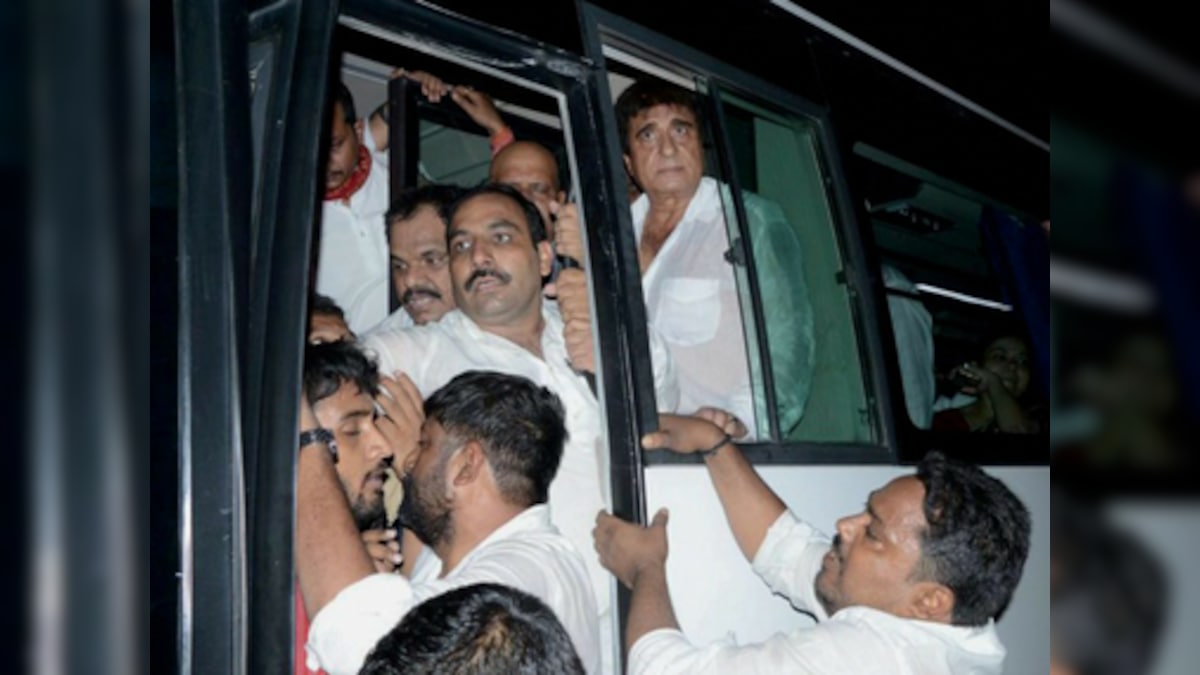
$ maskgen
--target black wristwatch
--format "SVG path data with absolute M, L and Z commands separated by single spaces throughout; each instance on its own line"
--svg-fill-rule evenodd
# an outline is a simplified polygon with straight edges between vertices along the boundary
M 325 443 L 336 464 L 338 456 L 337 446 L 334 434 L 329 429 L 323 428 L 315 428 L 301 432 L 299 436 L 299 448 L 303 448 L 306 446 L 317 443 Z

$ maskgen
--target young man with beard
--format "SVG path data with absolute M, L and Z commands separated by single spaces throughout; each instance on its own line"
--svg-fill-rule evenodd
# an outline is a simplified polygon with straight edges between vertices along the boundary
M 381 394 L 381 380 L 376 366 L 347 339 L 312 344 L 306 349 L 303 383 L 306 400 L 310 401 L 319 427 L 328 431 L 328 437 L 336 451 L 336 474 L 363 546 L 376 570 L 385 573 L 393 572 L 400 563 L 400 551 L 396 530 L 387 529 L 383 490 L 395 443 L 404 443 L 405 436 L 396 424 L 399 414 L 379 416 L 376 410 L 397 411 L 398 384 L 390 378 L 384 378 L 382 385 L 390 394 Z M 303 648 L 307 635 L 308 617 L 297 593 L 297 657 L 295 667 L 297 673 L 313 672 L 304 667 Z
M 667 554 L 667 510 L 660 510 L 647 528 L 602 513 L 596 518 L 595 545 L 605 566 L 632 590 L 626 639 L 630 674 L 792 672 L 813 674 L 1000 675 L 1005 654 L 994 624 L 1006 608 L 1019 581 L 1029 548 L 1030 521 L 1027 509 L 1009 489 L 977 467 L 951 461 L 934 452 L 924 458 L 913 475 L 899 477 L 869 494 L 862 512 L 839 519 L 833 541 L 793 515 L 729 439 L 745 430 L 725 412 L 708 409 L 692 417 L 661 415 L 659 431 L 642 438 L 645 449 L 666 448 L 682 453 L 701 453 L 737 544 L 768 587 L 819 621 L 813 627 L 775 635 L 761 643 L 739 646 L 727 643 L 692 645 L 680 631 L 667 588 L 665 565 Z
M 457 308 L 435 323 L 411 328 L 374 331 L 363 339 L 363 346 L 379 356 L 381 372 L 405 372 L 423 393 L 431 393 L 460 373 L 477 369 L 496 370 L 522 376 L 553 391 L 563 402 L 570 436 L 556 480 L 551 484 L 549 500 L 553 523 L 583 554 L 595 587 L 606 664 L 611 654 L 610 578 L 590 549 L 593 515 L 607 504 L 608 463 L 599 404 L 582 372 L 591 366 L 572 361 L 574 351 L 564 335 L 564 318 L 553 304 L 543 301 L 541 280 L 550 270 L 552 254 L 539 210 L 514 187 L 490 183 L 467 192 L 447 208 L 449 267 Z M 650 348 L 659 410 L 674 411 L 679 394 L 667 349 L 651 335 Z M 573 332 L 592 345 L 590 322 L 584 317 Z
M 563 624 L 588 672 L 598 672 L 600 658 L 593 592 L 580 553 L 550 524 L 547 494 L 559 465 L 567 435 L 562 404 L 552 392 L 523 378 L 491 372 L 467 372 L 432 394 L 422 412 L 419 395 L 408 379 L 401 375 L 394 420 L 408 430 L 420 429 L 420 440 L 411 437 L 401 464 L 406 490 L 400 518 L 427 544 L 411 580 L 392 574 L 372 574 L 370 561 L 355 536 L 351 512 L 337 484 L 333 457 L 322 439 L 301 446 L 297 470 L 297 508 L 296 563 L 305 605 L 314 618 L 308 637 L 309 664 L 335 674 L 357 672 L 371 648 L 411 609 L 429 598 L 466 585 L 487 582 L 509 585 L 543 600 Z M 307 402 L 301 402 L 301 439 L 313 437 L 320 421 Z

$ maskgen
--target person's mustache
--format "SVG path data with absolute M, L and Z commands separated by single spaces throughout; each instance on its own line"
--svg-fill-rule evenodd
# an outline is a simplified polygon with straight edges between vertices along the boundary
M 464 285 L 465 289 L 470 291 L 478 280 L 490 276 L 494 277 L 503 283 L 508 283 L 512 278 L 508 275 L 498 270 L 487 268 L 481 268 L 475 270 L 467 280 Z
M 401 298 L 401 305 L 407 305 L 418 295 L 423 295 L 434 299 L 441 300 L 443 296 L 435 288 L 415 287 L 409 287 L 404 293 Z

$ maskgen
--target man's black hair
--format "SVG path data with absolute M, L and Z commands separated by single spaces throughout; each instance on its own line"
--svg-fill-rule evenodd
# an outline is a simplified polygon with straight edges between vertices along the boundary
M 920 462 L 916 476 L 925 487 L 924 512 L 927 525 L 921 538 L 922 556 L 917 568 L 920 578 L 944 584 L 954 593 L 954 606 L 951 624 L 964 626 L 980 626 L 1003 614 L 1020 579 L 1028 552 L 1031 526 L 1028 510 L 1004 484 L 983 472 L 979 467 L 948 459 L 940 453 L 932 452 Z
M 488 182 L 475 187 L 465 190 L 454 200 L 442 209 L 442 217 L 449 228 L 454 215 L 464 203 L 480 195 L 495 194 L 507 197 L 515 201 L 521 208 L 525 214 L 532 241 L 535 246 L 542 241 L 547 239 L 546 229 L 539 210 L 535 204 L 529 200 L 517 189 L 507 184 L 492 182 Z
M 703 115 L 695 95 L 686 90 L 658 79 L 646 78 L 637 81 L 624 90 L 617 100 L 615 110 L 619 128 L 619 135 L 624 153 L 629 155 L 629 125 L 632 119 L 643 111 L 659 105 L 674 105 L 686 108 L 691 111 L 696 120 L 698 133 L 703 139 Z
M 454 185 L 428 184 L 406 190 L 393 200 L 385 216 L 384 221 L 388 237 L 390 242 L 391 225 L 398 220 L 406 220 L 410 218 L 423 206 L 432 206 L 441 218 L 443 209 L 452 202 L 463 192 L 463 188 Z
M 344 322 L 345 318 L 344 312 L 331 297 L 318 293 L 313 295 L 313 300 L 310 307 L 310 311 L 311 315 L 318 315 L 335 316 Z
M 585 671 L 568 634 L 551 609 L 536 597 L 510 587 L 492 583 L 481 583 L 455 589 L 425 601 L 408 612 L 395 628 L 380 640 L 367 657 L 359 675 L 488 675 L 500 673 L 526 675 L 582 675 Z
M 357 116 L 353 98 L 348 88 L 344 83 L 339 81 L 334 88 L 333 95 L 333 103 L 342 105 L 343 119 L 347 125 L 353 126 L 357 120 Z M 330 114 L 334 114 L 332 110 Z
M 501 494 L 509 503 L 523 507 L 546 502 L 550 484 L 558 469 L 567 435 L 563 406 L 556 394 L 522 377 L 488 371 L 469 371 L 457 376 L 429 397 L 424 406 L 426 418 L 438 422 L 455 442 L 478 441 L 483 448 Z
M 303 385 L 308 401 L 315 406 L 317 402 L 336 393 L 345 382 L 352 382 L 363 392 L 373 397 L 378 393 L 379 379 L 377 364 L 366 356 L 352 341 L 337 341 L 306 346 L 303 379 Z

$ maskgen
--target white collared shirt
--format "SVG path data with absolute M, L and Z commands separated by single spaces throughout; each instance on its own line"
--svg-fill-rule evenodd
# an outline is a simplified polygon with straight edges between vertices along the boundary
M 371 648 L 417 604 L 456 588 L 479 583 L 499 583 L 532 594 L 547 604 L 566 629 L 587 672 L 599 673 L 600 659 L 596 608 L 587 573 L 578 551 L 551 524 L 547 505 L 541 504 L 529 507 L 490 534 L 441 579 L 438 559 L 417 568 L 411 581 L 398 574 L 374 573 L 345 588 L 317 614 L 310 627 L 306 647 L 310 669 L 322 668 L 331 675 L 358 672 Z
M 450 311 L 437 322 L 404 329 L 382 327 L 364 337 L 361 345 L 379 359 L 380 372 L 388 375 L 400 370 L 408 375 L 425 399 L 457 375 L 470 370 L 491 370 L 522 376 L 553 391 L 563 402 L 569 436 L 556 477 L 549 488 L 549 501 L 552 522 L 582 554 L 595 590 L 604 645 L 612 637 L 609 618 L 611 576 L 599 563 L 591 534 L 598 510 L 609 509 L 609 458 L 604 443 L 605 435 L 598 402 L 584 378 L 570 367 L 562 334 L 563 322 L 554 303 L 542 301 L 542 312 L 545 323 L 541 344 L 543 358 L 539 358 L 509 340 L 485 331 L 458 309 Z M 658 409 L 673 412 L 678 402 L 678 389 L 670 356 L 660 338 L 652 334 L 650 342 Z
M 812 675 L 999 675 L 1006 651 L 997 638 L 993 621 L 981 627 L 965 627 L 901 618 L 884 612 L 860 606 L 844 608 L 828 618 L 815 593 L 814 581 L 831 543 L 828 538 L 787 511 L 771 526 L 753 561 L 753 568 L 774 592 L 787 596 L 795 608 L 814 614 L 819 624 L 787 634 L 778 633 L 762 643 L 740 646 L 725 641 L 701 647 L 692 645 L 678 629 L 659 629 L 642 636 L 629 652 L 629 675 L 677 673 L 801 673 Z
M 714 406 L 734 413 L 749 427 L 751 439 L 766 431 L 762 394 L 754 400 L 751 373 L 759 364 L 749 364 L 734 266 L 725 258 L 730 245 L 722 198 L 729 202 L 729 189 L 711 177 L 703 177 L 682 218 L 643 274 L 642 285 L 649 324 L 665 339 L 679 375 L 680 413 L 689 414 L 704 406 Z M 800 421 L 807 400 L 814 360 L 814 332 L 799 240 L 778 204 L 744 190 L 743 197 L 762 296 L 783 436 Z M 640 242 L 650 204 L 645 193 L 630 206 L 635 237 Z
M 388 170 L 373 160 L 366 182 L 349 198 L 349 203 L 339 200 L 325 200 L 323 204 L 316 287 L 318 293 L 331 297 L 345 313 L 349 328 L 360 336 L 388 316 L 388 251 L 384 219 L 389 203 Z

